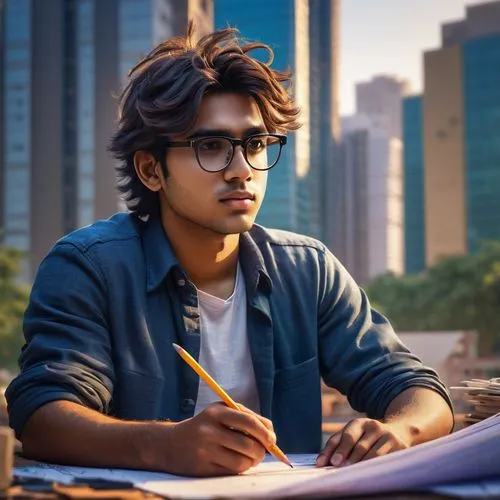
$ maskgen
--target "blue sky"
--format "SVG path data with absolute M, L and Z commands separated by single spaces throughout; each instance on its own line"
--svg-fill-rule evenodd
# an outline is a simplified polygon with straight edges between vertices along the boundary
M 466 5 L 485 3 L 485 0 L 341 0 L 340 73 L 340 111 L 342 115 L 353 113 L 355 108 L 354 95 L 354 86 L 356 82 L 369 80 L 375 74 L 393 74 L 409 80 L 414 91 L 419 92 L 422 87 L 422 53 L 426 50 L 438 48 L 440 44 L 440 25 L 444 22 L 464 18 Z

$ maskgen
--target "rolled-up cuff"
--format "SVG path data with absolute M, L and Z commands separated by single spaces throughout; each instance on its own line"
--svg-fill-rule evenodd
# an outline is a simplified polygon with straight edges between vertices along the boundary
M 83 405 L 84 403 L 76 395 L 58 388 L 47 386 L 38 386 L 32 390 L 25 391 L 21 396 L 17 397 L 13 403 L 8 405 L 9 424 L 14 430 L 16 436 L 19 440 L 26 423 L 31 416 L 37 409 L 50 402 L 60 400 L 65 400 L 74 402 Z

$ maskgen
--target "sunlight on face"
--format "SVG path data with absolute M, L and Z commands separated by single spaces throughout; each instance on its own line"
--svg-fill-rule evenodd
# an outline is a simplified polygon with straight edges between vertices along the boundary
M 252 226 L 265 194 L 267 179 L 267 172 L 252 169 L 246 160 L 241 146 L 236 146 L 231 163 L 224 169 L 218 172 L 207 172 L 200 167 L 194 149 L 190 147 L 173 147 L 168 150 L 166 160 L 168 175 L 164 182 L 164 188 L 160 193 L 163 220 L 167 227 L 182 224 L 194 226 L 220 234 L 235 234 L 249 230 Z M 218 93 L 205 97 L 200 107 L 197 121 L 188 137 L 176 137 L 174 141 L 183 141 L 189 138 L 213 136 L 224 136 L 240 139 L 244 139 L 253 134 L 267 132 L 258 105 L 251 97 L 234 93 Z M 203 144 L 205 148 L 213 149 L 221 146 L 217 141 Z M 221 158 L 223 167 L 226 157 L 222 158 L 218 152 L 211 152 L 216 157 Z

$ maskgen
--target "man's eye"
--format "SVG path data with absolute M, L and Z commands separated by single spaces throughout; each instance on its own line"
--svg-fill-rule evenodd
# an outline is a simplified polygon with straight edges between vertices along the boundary
M 224 148 L 224 143 L 227 142 L 221 139 L 207 139 L 202 141 L 199 144 L 199 149 L 203 151 L 217 151 Z
M 247 147 L 250 152 L 256 152 L 260 151 L 265 148 L 265 143 L 262 138 L 255 138 L 250 140 L 249 139 Z

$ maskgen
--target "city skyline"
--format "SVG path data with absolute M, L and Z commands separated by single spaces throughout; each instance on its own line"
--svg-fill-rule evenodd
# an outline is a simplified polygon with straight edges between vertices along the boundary
M 270 6 L 266 0 L 243 1 L 237 4 L 230 0 L 214 0 L 214 25 L 216 29 L 229 25 L 238 28 L 243 38 L 260 41 L 270 46 L 274 52 L 273 68 L 280 70 L 288 68 L 292 69 L 295 99 L 301 110 L 300 120 L 302 125 L 295 133 L 290 135 L 281 159 L 279 168 L 272 172 L 267 188 L 266 199 L 255 221 L 266 226 L 298 232 L 321 239 L 328 244 L 333 238 L 334 229 L 327 213 L 334 210 L 330 205 L 331 197 L 324 179 L 331 179 L 335 168 L 334 151 L 334 142 L 338 134 L 338 69 L 337 64 L 338 42 L 338 0 L 327 2 L 277 0 Z M 270 17 L 263 19 L 261 13 L 265 8 Z M 255 54 L 260 58 L 264 54 Z
M 405 173 L 411 181 L 406 183 L 407 226 L 406 239 L 408 267 L 415 271 L 434 266 L 443 258 L 476 253 L 487 240 L 499 240 L 500 178 L 498 168 L 500 156 L 500 144 L 497 133 L 500 114 L 500 1 L 476 6 L 468 12 L 467 17 L 442 26 L 443 47 L 423 53 L 426 80 L 422 96 L 404 100 L 405 122 L 404 142 L 408 149 L 405 158 Z M 426 242 L 422 246 L 422 234 Z
M 43 258 L 57 239 L 78 228 L 110 216 L 124 208 L 116 189 L 115 163 L 107 148 L 116 125 L 117 103 L 115 96 L 119 94 L 125 82 L 125 76 L 131 67 L 159 41 L 182 32 L 188 17 L 204 20 L 196 24 L 207 31 L 212 29 L 212 10 L 195 0 L 161 0 L 110 0 L 103 2 L 92 0 L 55 0 L 46 5 L 34 0 L 11 0 L 2 4 L 5 30 L 0 36 L 2 68 L 0 90 L 3 112 L 0 134 L 0 190 L 2 209 L 0 213 L 0 236 L 2 243 L 26 252 L 22 278 L 28 282 Z
M 392 190 L 394 200 L 390 204 L 387 186 L 400 185 L 398 167 L 403 152 L 409 180 L 413 174 L 414 182 L 405 187 L 407 260 L 415 259 L 409 270 L 432 264 L 443 252 L 427 233 L 433 225 L 411 203 L 422 204 L 425 199 L 416 191 L 424 164 L 430 164 L 423 151 L 435 151 L 429 145 L 436 128 L 439 140 L 444 140 L 441 126 L 433 125 L 425 142 L 417 129 L 403 137 L 406 148 L 391 147 L 392 139 L 401 139 L 401 97 L 416 93 L 408 92 L 407 79 L 401 71 L 393 77 L 383 70 L 384 59 L 376 59 L 378 70 L 355 82 L 356 112 L 370 121 L 340 144 L 338 81 L 345 69 L 338 66 L 338 51 L 345 51 L 339 36 L 339 5 L 351 8 L 358 1 L 277 0 L 267 11 L 272 13 L 265 23 L 260 16 L 266 0 L 235 3 L 232 0 L 190 0 L 182 17 L 176 5 L 183 5 L 184 0 L 110 0 L 104 4 L 97 0 L 55 0 L 50 12 L 47 9 L 37 17 L 39 7 L 34 0 L 8 0 L 5 11 L 3 95 L 4 123 L 0 134 L 0 192 L 4 194 L 0 212 L 3 243 L 29 252 L 32 257 L 32 271 L 57 237 L 125 208 L 115 193 L 115 171 L 106 148 L 115 124 L 117 94 L 125 81 L 125 72 L 153 46 L 176 32 L 182 32 L 188 18 L 196 18 L 206 10 L 203 21 L 210 24 L 213 14 L 216 29 L 228 24 L 239 28 L 243 37 L 268 43 L 275 51 L 274 69 L 291 68 L 295 78 L 295 95 L 302 112 L 303 127 L 289 137 L 279 168 L 273 171 L 265 202 L 256 223 L 320 238 L 356 275 L 355 265 L 349 264 L 352 255 L 343 245 L 354 238 L 350 247 L 359 246 L 356 237 L 341 232 L 352 231 L 356 223 L 345 229 L 346 218 L 351 213 L 341 202 L 349 191 L 353 200 L 372 193 L 357 224 L 368 234 L 372 231 L 370 246 L 380 257 L 364 274 L 369 277 L 363 282 L 388 269 L 400 274 L 400 236 L 384 236 L 391 223 L 398 235 L 403 229 L 400 212 L 388 206 L 402 205 L 401 189 Z M 424 62 L 441 48 L 457 52 L 457 70 L 436 80 L 442 82 L 443 97 L 465 82 L 461 70 L 461 49 L 453 48 L 465 42 L 498 33 L 496 15 L 500 1 L 461 0 L 463 15 L 449 15 L 432 29 L 439 34 L 436 47 L 419 53 L 421 66 L 426 68 L 426 98 L 432 95 L 429 65 Z M 474 224 L 460 223 L 459 244 L 452 245 L 444 254 L 466 253 L 464 249 L 475 249 L 481 239 L 495 234 L 482 221 L 481 209 L 468 209 L 484 199 L 478 177 L 478 191 L 465 190 L 462 197 L 455 197 L 453 213 L 463 212 Z M 445 110 L 446 99 L 435 99 L 431 109 L 445 120 L 458 123 L 462 107 L 457 96 L 452 112 Z M 457 142 L 456 161 L 475 166 L 472 169 L 490 169 Z M 405 123 L 422 119 L 429 129 L 429 113 L 422 113 L 422 101 L 410 101 Z M 400 30 L 408 19 L 402 16 L 403 10 L 385 11 L 388 40 L 391 36 L 391 16 L 400 13 Z M 496 103 L 495 64 L 485 80 L 492 89 L 490 99 Z M 350 172 L 344 183 L 338 171 L 346 153 Z M 376 149 L 374 136 L 383 131 L 388 142 L 383 148 Z M 424 260 L 422 239 L 437 250 Z M 464 52 L 464 73 L 469 63 L 474 60 L 469 49 Z M 372 12 L 367 6 L 359 19 L 359 28 Z M 497 196 L 498 184 L 492 181 L 490 197 Z M 351 182 L 354 187 L 339 194 L 339 187 Z M 363 32 L 367 53 L 371 31 Z M 389 184 L 374 189 L 379 176 Z M 441 154 L 437 155 L 437 165 L 442 165 Z M 459 139 L 468 145 L 470 141 L 465 136 Z M 441 215 L 446 226 L 449 215 Z M 412 24 L 420 26 L 417 15 Z M 371 20 L 380 29 L 376 16 Z M 52 127 L 43 127 L 49 118 Z M 442 15 L 443 8 L 431 15 Z M 496 154 L 492 141 L 491 156 Z M 393 0 L 381 0 L 389 6 Z M 484 73 L 473 72 L 480 79 Z M 433 231 L 444 236 L 444 230 Z
M 370 80 L 374 75 L 386 74 L 409 80 L 413 93 L 421 93 L 423 84 L 422 52 L 437 49 L 441 44 L 441 24 L 465 18 L 466 6 L 487 3 L 487 0 L 420 0 L 415 10 L 416 2 L 402 2 L 398 0 L 349 0 L 341 3 L 340 10 L 340 83 L 339 94 L 341 115 L 348 115 L 355 112 L 355 84 Z

